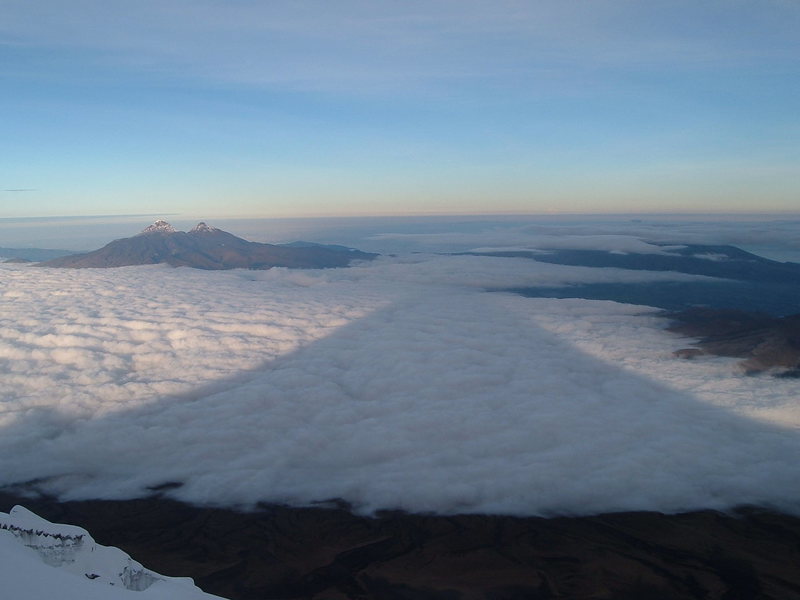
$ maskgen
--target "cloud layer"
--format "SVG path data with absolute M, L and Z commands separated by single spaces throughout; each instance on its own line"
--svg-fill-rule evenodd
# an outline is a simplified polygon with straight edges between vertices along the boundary
M 791 215 L 779 220 L 766 215 L 738 219 L 714 217 L 707 220 L 701 218 L 661 217 L 642 215 L 640 219 L 581 216 L 571 217 L 545 217 L 517 218 L 515 223 L 477 222 L 459 232 L 444 222 L 440 229 L 429 229 L 427 233 L 407 232 L 385 232 L 371 235 L 368 239 L 378 247 L 383 244 L 395 251 L 406 251 L 420 249 L 454 252 L 471 250 L 534 249 L 590 249 L 617 252 L 664 253 L 665 248 L 653 244 L 727 244 L 769 250 L 778 254 L 796 255 L 800 250 L 800 231 L 797 220 Z
M 663 331 L 663 323 L 649 308 L 582 300 L 531 299 L 483 291 L 482 287 L 680 278 L 684 275 L 549 266 L 527 260 L 419 255 L 411 259 L 385 259 L 351 269 L 323 271 L 209 272 L 153 267 L 69 271 L 3 266 L 0 356 L 3 395 L 0 446 L 1 484 L 42 479 L 38 485 L 67 497 L 131 497 L 168 481 L 185 483 L 173 495 L 194 502 L 231 505 L 270 501 L 307 503 L 341 496 L 363 511 L 391 508 L 448 513 L 481 511 L 514 514 L 562 514 L 631 509 L 678 510 L 757 502 L 800 513 L 800 479 L 795 458 L 800 450 L 800 417 L 792 382 L 737 376 L 730 360 L 711 358 L 689 363 L 673 360 L 669 352 L 687 343 Z

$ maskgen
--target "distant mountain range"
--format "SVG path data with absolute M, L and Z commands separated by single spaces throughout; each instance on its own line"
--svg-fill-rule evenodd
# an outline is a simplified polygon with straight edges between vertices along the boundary
M 527 258 L 540 262 L 563 265 L 634 270 L 665 271 L 707 276 L 715 279 L 692 281 L 656 281 L 636 283 L 603 283 L 579 284 L 561 287 L 533 287 L 504 289 L 531 297 L 580 298 L 606 300 L 657 307 L 672 311 L 679 311 L 697 307 L 754 311 L 776 316 L 800 313 L 800 263 L 772 261 L 733 246 L 693 244 L 681 245 L 652 244 L 664 248 L 661 252 L 641 253 L 600 250 L 560 249 L 541 251 L 516 250 L 468 253 L 475 255 Z
M 165 221 L 160 220 L 144 229 L 141 233 L 132 237 L 116 240 L 97 250 L 87 253 L 64 256 L 43 262 L 39 266 L 70 268 L 104 268 L 163 263 L 178 267 L 183 266 L 211 270 L 242 268 L 253 269 L 268 269 L 274 267 L 303 268 L 330 268 L 347 266 L 354 260 L 370 260 L 377 255 L 342 246 L 297 242 L 285 245 L 279 245 L 251 242 L 201 222 L 188 232 L 178 231 Z
M 45 261 L 75 253 L 68 250 L 32 248 L 10 248 L 0 247 L 0 257 L 4 257 L 2 262 L 28 262 Z

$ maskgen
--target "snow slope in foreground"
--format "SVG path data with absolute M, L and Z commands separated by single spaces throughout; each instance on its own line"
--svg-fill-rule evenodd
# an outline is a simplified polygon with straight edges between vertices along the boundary
M 220 598 L 200 591 L 190 578 L 176 578 L 160 575 L 143 567 L 118 548 L 99 545 L 80 527 L 51 523 L 20 506 L 15 506 L 8 514 L 0 512 L 0 579 L 2 583 L 2 597 L 15 600 L 44 600 L 56 597 L 60 600 L 110 600 L 139 598 L 143 600 L 211 600 Z

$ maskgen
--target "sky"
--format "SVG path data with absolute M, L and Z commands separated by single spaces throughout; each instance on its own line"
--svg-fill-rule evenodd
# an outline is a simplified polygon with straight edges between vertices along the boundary
M 86 0 L 79 2 L 3 0 L 0 27 L 0 156 L 0 216 L 172 214 L 212 217 L 298 217 L 338 215 L 594 212 L 796 211 L 800 188 L 800 4 L 790 0 L 631 1 L 627 0 L 510 0 L 342 1 Z

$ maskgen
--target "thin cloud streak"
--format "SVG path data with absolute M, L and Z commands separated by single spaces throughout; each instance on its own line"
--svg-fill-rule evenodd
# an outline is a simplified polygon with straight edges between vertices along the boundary
M 648 11 L 634 5 L 603 1 L 592 3 L 508 0 L 490 5 L 478 1 L 440 2 L 387 3 L 341 2 L 334 5 L 326 2 L 237 4 L 213 2 L 128 3 L 89 1 L 77 7 L 56 2 L 7 2 L 0 31 L 7 40 L 30 47 L 80 48 L 98 52 L 96 60 L 135 69 L 196 77 L 212 81 L 333 91 L 419 89 L 479 80 L 484 82 L 515 78 L 546 89 L 579 89 L 590 70 L 667 66 L 683 68 L 737 66 L 751 60 L 791 60 L 796 49 L 790 23 L 800 23 L 800 10 L 788 5 L 741 6 L 740 20 L 730 18 L 730 4 L 720 2 L 700 7 L 686 2 L 678 11 L 674 3 L 648 3 Z M 769 29 L 771 35 L 747 43 L 748 37 L 710 30 L 712 19 L 724 19 L 755 37 L 764 34 L 758 28 Z M 663 24 L 679 20 L 683 28 L 672 30 Z M 746 18 L 749 13 L 759 15 L 752 26 Z

